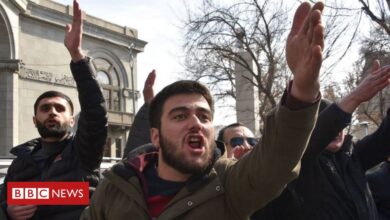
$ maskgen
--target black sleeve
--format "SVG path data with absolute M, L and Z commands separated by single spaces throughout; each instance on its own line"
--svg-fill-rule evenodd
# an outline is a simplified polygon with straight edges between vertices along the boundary
M 122 157 L 127 157 L 128 153 L 140 146 L 146 144 L 151 143 L 150 134 L 149 115 L 148 117 L 149 109 L 149 104 L 145 103 L 140 109 L 135 116 L 133 123 L 131 127 L 124 152 L 124 156 Z
M 303 161 L 316 159 L 320 154 L 327 146 L 337 135 L 343 129 L 348 126 L 351 120 L 351 114 L 345 112 L 341 109 L 334 103 L 326 108 L 320 113 L 311 137 L 309 143 L 308 147 L 303 157 Z
M 75 63 L 72 62 L 70 66 L 74 78 L 76 82 L 81 110 L 75 139 L 75 143 L 79 158 L 80 161 L 84 167 L 82 168 L 89 170 L 98 169 L 102 160 L 103 152 L 107 136 L 107 114 L 106 107 L 102 91 L 95 77 L 93 69 L 90 63 L 90 59 L 87 58 Z
M 390 184 L 390 162 L 387 161 L 382 164 L 380 164 L 380 167 L 376 169 L 376 170 L 372 172 L 367 174 L 367 178 L 371 192 L 377 207 L 379 213 L 382 218 L 380 219 L 390 219 L 390 192 L 389 188 Z
M 382 122 L 379 128 L 372 134 L 365 137 L 361 140 L 356 143 L 355 148 L 355 152 L 358 156 L 361 161 L 363 169 L 367 170 L 368 169 L 383 161 L 385 161 L 390 154 L 390 119 L 389 117 L 390 111 L 388 108 L 386 118 Z

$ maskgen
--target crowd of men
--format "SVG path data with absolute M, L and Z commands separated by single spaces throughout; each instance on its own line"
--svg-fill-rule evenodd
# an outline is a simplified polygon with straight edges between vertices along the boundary
M 78 91 L 81 109 L 77 132 L 73 134 L 68 130 L 75 125 L 73 104 L 68 96 L 58 91 L 46 91 L 35 100 L 33 122 L 41 136 L 11 149 L 16 158 L 9 167 L 5 180 L 5 189 L 10 181 L 88 181 L 91 195 L 89 205 L 17 205 L 7 204 L 7 190 L 2 190 L 0 196 L 1 208 L 0 218 L 16 220 L 35 219 L 69 220 L 76 219 L 159 219 L 163 220 L 174 219 L 240 219 L 363 220 L 390 219 L 390 165 L 390 121 L 389 110 L 377 131 L 355 142 L 344 130 L 350 124 L 352 114 L 360 104 L 371 99 L 390 84 L 390 66 L 382 66 L 376 60 L 367 75 L 353 91 L 335 104 L 321 98 L 319 78 L 324 44 L 324 30 L 321 20 L 324 3 L 318 2 L 312 6 L 305 1 L 297 8 L 286 44 L 286 59 L 293 76 L 277 106 L 267 116 L 261 138 L 256 138 L 252 131 L 239 122 L 228 125 L 216 133 L 213 122 L 214 102 L 209 89 L 197 81 L 183 80 L 172 83 L 155 95 L 153 88 L 156 77 L 154 69 L 148 76 L 143 91 L 145 103 L 137 114 L 130 133 L 123 160 L 105 172 L 102 179 L 98 171 L 102 158 L 107 132 L 107 115 L 104 98 L 91 66 L 90 59 L 82 52 L 82 14 L 78 2 L 73 0 L 73 23 L 66 26 L 64 43 L 72 59 L 70 66 Z M 366 171 L 379 164 L 377 168 L 366 176 Z

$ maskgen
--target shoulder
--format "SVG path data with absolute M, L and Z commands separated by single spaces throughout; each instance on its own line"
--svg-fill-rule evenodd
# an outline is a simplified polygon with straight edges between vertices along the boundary
M 231 159 L 226 157 L 222 157 L 216 161 L 213 167 L 219 177 L 221 181 L 221 182 L 225 182 L 226 176 L 230 167 L 231 167 L 238 161 L 235 159 Z
M 106 176 L 110 176 L 113 174 L 125 180 L 127 180 L 134 176 L 136 176 L 136 174 L 135 170 L 130 168 L 128 164 L 127 166 L 127 160 L 122 160 L 124 161 L 119 162 L 111 167 L 111 169 L 103 173 L 105 174 L 102 174 Z
M 34 149 L 36 147 L 40 145 L 40 138 L 36 138 L 19 145 L 11 149 L 10 153 L 16 156 L 21 156 L 26 154 L 30 154 Z

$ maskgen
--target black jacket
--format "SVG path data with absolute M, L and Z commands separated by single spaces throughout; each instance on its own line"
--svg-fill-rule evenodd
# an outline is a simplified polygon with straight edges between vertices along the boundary
M 390 220 L 390 162 L 386 161 L 381 164 L 372 172 L 368 173 L 367 177 L 371 191 L 375 201 L 379 214 L 381 220 Z
M 376 208 L 364 174 L 366 170 L 386 159 L 390 152 L 390 123 L 389 112 L 376 132 L 355 143 L 352 142 L 352 136 L 347 136 L 342 147 L 338 152 L 334 153 L 325 150 L 326 147 L 349 122 L 352 116 L 347 114 L 340 109 L 337 105 L 333 104 L 323 111 L 320 115 L 306 151 L 302 159 L 300 176 L 295 180 L 283 191 L 282 195 L 269 204 L 265 208 L 254 215 L 252 219 L 273 219 L 336 220 L 373 220 L 378 219 Z
M 66 144 L 60 155 L 55 155 L 43 161 L 38 162 L 37 158 L 34 153 L 42 149 L 40 138 L 34 139 L 12 149 L 11 153 L 17 156 L 9 167 L 5 180 L 5 185 L 9 181 L 89 181 L 91 192 L 96 187 L 99 179 L 99 169 L 102 158 L 103 149 L 107 135 L 107 114 L 104 99 L 99 85 L 95 78 L 88 58 L 76 63 L 71 63 L 71 67 L 72 73 L 77 85 L 81 110 L 77 131 L 75 135 L 71 135 L 65 140 Z M 45 219 L 66 220 L 78 219 L 85 206 L 39 206 L 32 219 L 37 219 L 41 220 Z M 4 209 L 6 209 L 6 199 L 7 197 L 5 188 L 1 193 L 0 200 Z

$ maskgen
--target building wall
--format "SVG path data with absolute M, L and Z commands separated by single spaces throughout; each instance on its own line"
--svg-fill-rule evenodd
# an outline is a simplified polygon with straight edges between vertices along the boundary
M 79 111 L 78 94 L 69 67 L 70 57 L 63 43 L 65 31 L 65 24 L 71 23 L 72 8 L 49 0 L 39 0 L 32 1 L 16 0 L 12 1 L 0 0 L 0 26 L 5 28 L 0 28 L 0 79 L 0 120 L 4 122 L 0 126 L 0 155 L 7 155 L 12 147 L 39 136 L 32 121 L 33 113 L 33 104 L 39 95 L 48 90 L 58 90 L 70 96 L 74 103 L 76 117 Z M 116 110 L 109 110 L 109 136 L 119 144 L 122 152 L 126 141 L 127 133 L 132 123 L 136 100 L 139 92 L 136 87 L 137 74 L 136 55 L 142 51 L 147 43 L 137 38 L 137 30 L 116 25 L 95 17 L 84 14 L 84 32 L 82 45 L 87 55 L 91 57 L 95 68 L 99 69 L 98 59 L 107 60 L 113 67 L 118 75 L 119 85 L 115 88 L 120 100 L 120 108 Z M 133 56 L 134 67 L 130 69 L 130 60 Z M 114 152 L 107 156 L 122 157 Z M 110 147 L 116 147 L 115 142 Z M 110 148 L 110 152 L 117 151 Z

